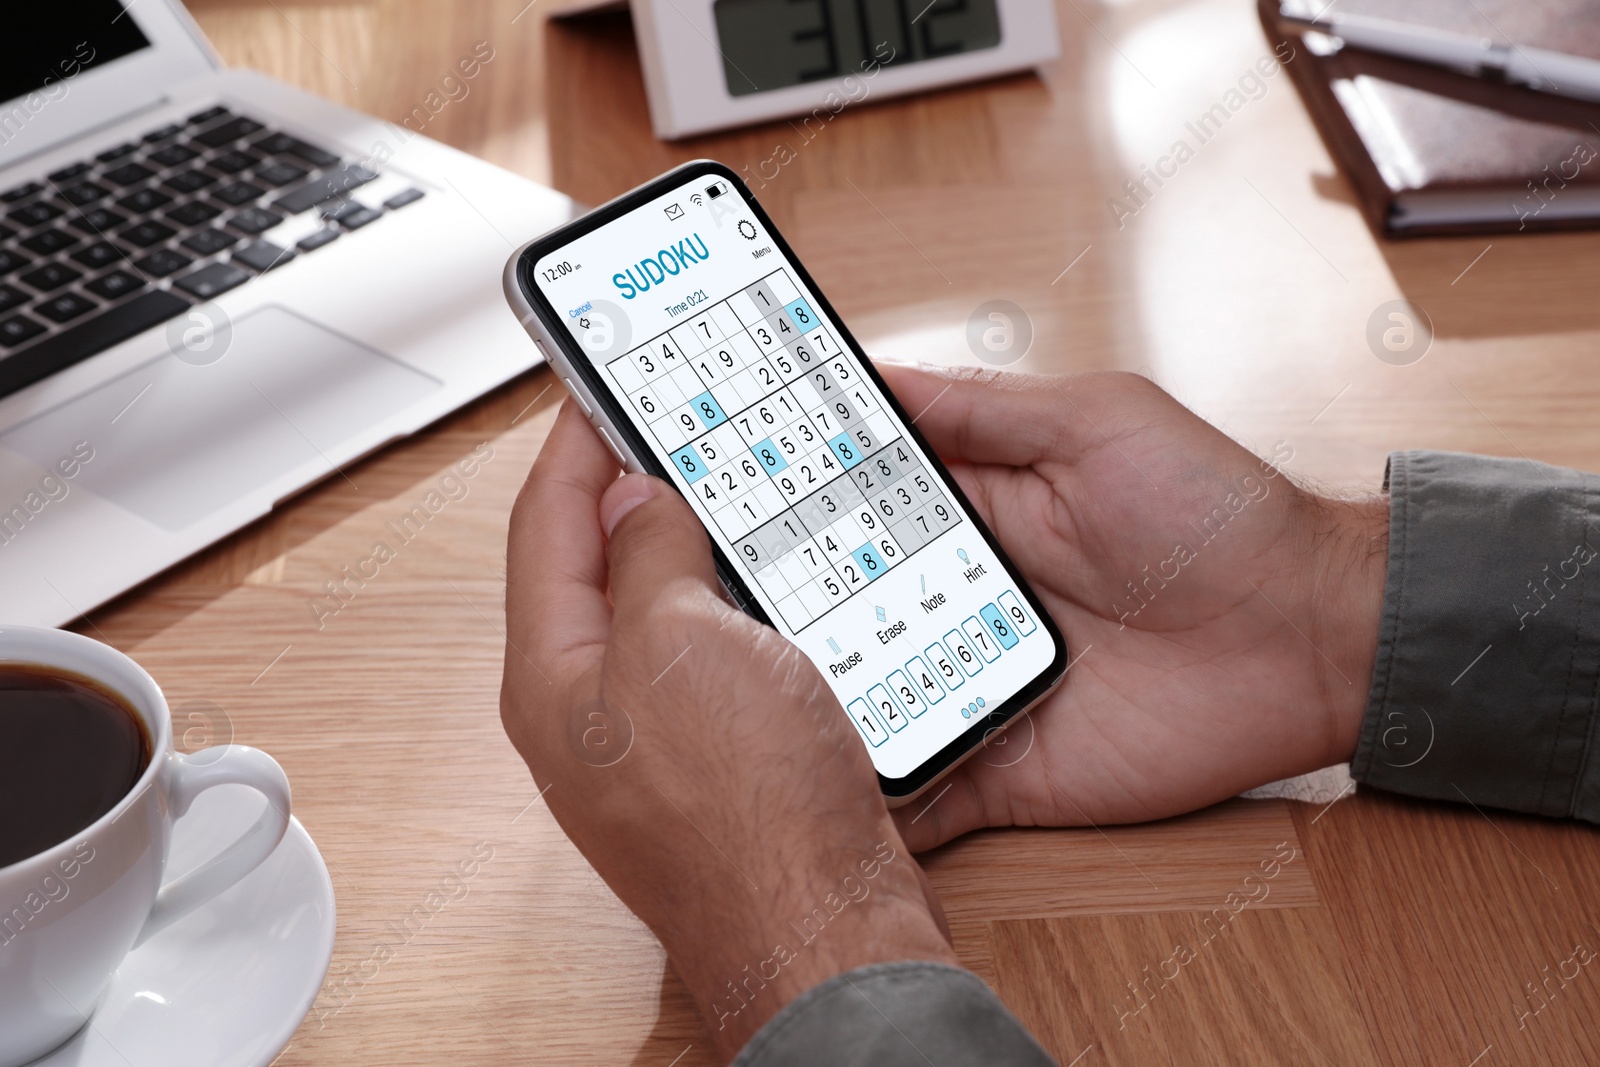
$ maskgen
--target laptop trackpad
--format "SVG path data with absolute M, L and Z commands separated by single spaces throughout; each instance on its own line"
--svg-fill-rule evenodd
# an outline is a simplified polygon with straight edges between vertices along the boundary
M 79 469 L 75 483 L 164 528 L 178 531 L 310 464 L 318 468 L 305 477 L 307 482 L 332 469 L 329 458 L 353 437 L 440 387 L 441 383 L 365 345 L 332 332 L 285 309 L 268 306 L 233 324 L 224 355 L 202 366 L 166 354 L 0 436 L 0 445 L 51 469 L 86 441 L 95 457 Z M 285 484 L 280 497 L 295 487 Z

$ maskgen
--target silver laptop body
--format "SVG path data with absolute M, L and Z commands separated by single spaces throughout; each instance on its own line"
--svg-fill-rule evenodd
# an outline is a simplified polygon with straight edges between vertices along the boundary
M 514 246 L 573 217 L 574 204 L 557 193 L 428 139 L 424 106 L 398 125 L 353 112 L 254 72 L 225 69 L 177 0 L 143 0 L 124 11 L 115 0 L 85 0 L 63 8 L 106 7 L 110 19 L 33 15 L 79 22 L 23 87 L 1 73 L 0 172 L 0 623 L 62 625 L 255 519 L 307 486 L 340 473 L 358 458 L 433 421 L 534 365 L 539 355 L 503 304 L 499 271 Z M 462 57 L 461 79 L 493 62 L 492 48 Z

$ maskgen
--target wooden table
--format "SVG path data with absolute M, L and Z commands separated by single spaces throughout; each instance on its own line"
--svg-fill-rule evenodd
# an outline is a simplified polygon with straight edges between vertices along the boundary
M 1037 371 L 1140 370 L 1257 451 L 1288 441 L 1296 475 L 1329 486 L 1375 488 L 1390 448 L 1429 447 L 1516 454 L 1600 470 L 1593 364 L 1600 340 L 1600 235 L 1377 242 L 1364 226 L 1285 73 L 1281 73 L 1135 215 L 1116 224 L 1107 202 L 1267 50 L 1245 0 L 1115 4 L 1060 0 L 1064 58 L 1039 75 L 850 108 L 809 138 L 785 122 L 671 146 L 653 140 L 626 16 L 550 24 L 528 0 L 194 1 L 195 13 L 224 56 L 399 122 L 482 40 L 495 54 L 469 91 L 429 120 L 425 133 L 597 203 L 684 159 L 711 155 L 753 172 L 783 144 L 791 156 L 759 195 L 871 353 L 970 363 L 963 326 L 977 304 L 1004 297 L 1027 310 L 1037 337 L 1021 367 Z M 206 700 L 225 710 L 234 738 L 275 753 L 294 780 L 296 809 L 329 861 L 339 899 L 339 932 L 328 984 L 281 1064 L 710 1064 L 690 1002 L 649 934 L 616 900 L 554 825 L 497 721 L 507 509 L 563 393 L 541 369 L 315 489 L 263 521 L 78 624 L 141 659 L 179 707 Z M 1590 890 L 1600 881 L 1588 828 L 1362 793 L 1324 810 L 1284 801 L 1240 801 L 1158 826 L 977 834 L 927 859 L 966 962 L 988 979 L 1063 1064 L 1467 1064 L 1599 1062 L 1600 970 L 1554 978 L 1577 943 L 1600 952 Z M 320 629 L 310 606 L 447 468 L 483 441 L 494 451 L 469 489 Z M 1410 367 L 1380 363 L 1363 339 L 1373 309 L 1403 294 L 1426 308 L 1438 333 L 1429 355 Z M 1204 919 L 1264 861 L 1292 850 L 1267 896 L 1203 944 Z M 433 895 L 460 861 L 490 856 L 454 900 Z M 1129 990 L 1168 964 L 1176 942 L 1199 946 L 1173 977 Z

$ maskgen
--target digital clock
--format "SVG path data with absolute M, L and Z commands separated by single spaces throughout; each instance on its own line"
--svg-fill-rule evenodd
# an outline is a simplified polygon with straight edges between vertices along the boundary
M 825 123 L 853 104 L 1036 67 L 1060 55 L 1056 21 L 1051 0 L 630 0 L 654 129 L 665 140 L 786 116 L 809 115 L 803 122 Z

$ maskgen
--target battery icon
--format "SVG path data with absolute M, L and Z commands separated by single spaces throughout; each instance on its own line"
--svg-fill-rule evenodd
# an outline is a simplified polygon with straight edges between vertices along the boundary
M 706 187 L 705 191 L 708 197 L 714 199 L 723 195 L 729 190 L 726 182 L 718 181 Z

